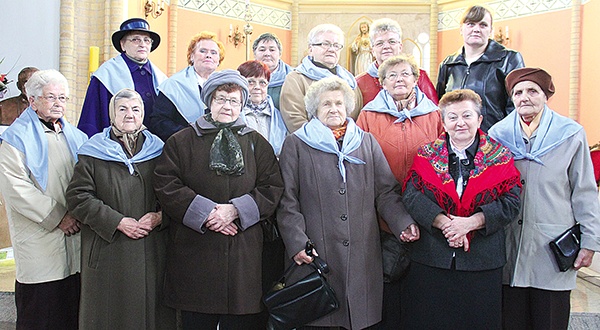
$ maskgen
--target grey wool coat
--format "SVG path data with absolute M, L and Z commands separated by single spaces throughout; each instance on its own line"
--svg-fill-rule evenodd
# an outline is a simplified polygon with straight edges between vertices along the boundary
M 383 286 L 383 274 L 379 231 L 377 212 L 384 217 L 397 237 L 412 221 L 401 201 L 401 187 L 394 177 L 379 145 L 372 135 L 365 133 L 361 146 L 348 155 L 362 159 L 366 164 L 360 165 L 344 162 L 348 181 L 344 183 L 339 171 L 337 155 L 326 153 L 310 147 L 293 134 L 286 138 L 280 156 L 280 165 L 285 186 L 285 190 L 277 212 L 278 224 L 290 259 L 303 249 L 308 239 L 313 240 L 317 253 L 329 264 L 330 272 L 327 277 L 334 289 L 340 304 L 340 309 L 310 324 L 316 326 L 340 326 L 350 329 L 362 329 L 381 321 Z
M 176 329 L 175 311 L 162 305 L 162 290 L 166 257 L 166 247 L 168 236 L 166 219 L 143 239 L 132 240 L 116 228 L 123 217 L 141 218 L 145 213 L 157 211 L 157 200 L 154 193 L 152 182 L 156 158 L 151 160 L 133 165 L 136 171 L 131 175 L 124 163 L 106 161 L 88 156 L 79 156 L 79 160 L 75 167 L 75 172 L 67 191 L 67 202 L 71 213 L 83 223 L 81 227 L 81 294 L 79 323 L 81 329 Z M 138 150 L 143 143 L 138 143 Z

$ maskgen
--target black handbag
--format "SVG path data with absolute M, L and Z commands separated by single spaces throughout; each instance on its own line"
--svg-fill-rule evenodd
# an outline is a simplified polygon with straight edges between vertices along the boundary
M 381 230 L 380 231 L 381 246 L 382 252 L 383 274 L 385 283 L 391 283 L 397 281 L 402 278 L 407 271 L 410 265 L 410 260 L 408 254 L 407 244 L 398 240 L 394 235 Z
M 577 223 L 555 239 L 549 243 L 551 249 L 555 257 L 558 267 L 561 272 L 565 272 L 572 268 L 580 249 L 580 240 L 581 238 L 580 225 Z
M 265 295 L 263 299 L 264 303 L 268 310 L 269 316 L 268 329 L 291 329 L 302 326 L 333 312 L 339 308 L 339 304 L 333 289 L 323 275 L 329 272 L 327 264 L 321 259 L 315 256 L 313 262 L 309 264 L 298 265 L 294 263 L 287 268 L 283 275 Z M 305 277 L 293 283 L 288 283 L 287 280 L 294 271 L 302 267 L 313 267 L 312 271 Z

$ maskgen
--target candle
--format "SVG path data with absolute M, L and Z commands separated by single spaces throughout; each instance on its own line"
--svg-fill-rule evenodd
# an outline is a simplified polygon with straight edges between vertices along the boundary
M 245 1 L 246 6 L 248 6 L 250 3 L 250 1 L 248 0 Z
M 99 65 L 99 47 L 95 46 L 90 46 L 89 49 L 89 64 L 88 69 L 89 67 L 89 73 L 94 72 L 98 69 Z
M 508 39 L 509 39 L 509 28 L 507 25 L 505 28 L 505 38 Z

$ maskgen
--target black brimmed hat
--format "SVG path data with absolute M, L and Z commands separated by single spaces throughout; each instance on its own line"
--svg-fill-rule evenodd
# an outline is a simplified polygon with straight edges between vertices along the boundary
M 132 18 L 123 22 L 120 26 L 120 30 L 113 33 L 112 37 L 112 41 L 113 45 L 118 52 L 122 53 L 123 51 L 120 44 L 121 39 L 128 33 L 136 31 L 149 33 L 151 38 L 153 42 L 151 46 L 151 52 L 157 48 L 160 43 L 160 36 L 155 32 L 149 30 L 149 23 L 145 19 L 139 18 Z

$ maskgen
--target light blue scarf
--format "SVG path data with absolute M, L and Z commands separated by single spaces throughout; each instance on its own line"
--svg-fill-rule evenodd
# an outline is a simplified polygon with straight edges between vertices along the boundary
M 399 111 L 393 97 L 384 89 L 381 90 L 373 100 L 365 105 L 363 109 L 365 111 L 370 111 L 389 114 L 398 118 L 395 122 L 396 123 L 402 122 L 407 119 L 412 121 L 411 117 L 416 117 L 436 111 L 438 108 L 425 94 L 421 92 L 419 88 L 415 85 L 416 101 L 416 107 L 410 110 L 406 109 Z
M 92 75 L 92 77 L 96 77 L 106 88 L 112 95 L 114 95 L 123 88 L 135 89 L 134 82 L 127 64 L 123 58 L 124 54 L 112 58 L 102 64 Z M 155 92 L 158 96 L 158 87 L 163 81 L 167 80 L 167 77 L 160 69 L 150 62 L 150 64 L 152 71 L 153 85 L 155 89 Z
M 141 149 L 138 153 L 131 158 L 128 158 L 120 143 L 111 139 L 109 134 L 113 126 L 105 127 L 102 132 L 96 134 L 89 139 L 79 150 L 78 154 L 93 157 L 102 160 L 123 163 L 128 167 L 130 175 L 134 175 L 134 169 L 133 164 L 139 163 L 153 159 L 160 155 L 164 144 L 161 139 L 151 133 L 147 129 L 140 132 L 145 136 L 145 140 Z
M 279 155 L 284 141 L 287 135 L 287 129 L 282 118 L 281 114 L 279 110 L 274 107 L 273 101 L 270 95 L 267 95 L 268 106 L 267 106 L 270 110 L 270 116 L 269 133 L 268 142 L 270 143 L 274 150 L 275 155 Z M 247 110 L 249 102 L 248 100 L 241 116 L 245 120 L 245 114 Z
M 360 147 L 364 136 L 364 131 L 357 126 L 352 119 L 348 117 L 347 120 L 348 122 L 345 135 L 344 136 L 341 150 L 339 150 L 338 145 L 331 130 L 316 118 L 314 118 L 293 133 L 309 146 L 314 149 L 333 154 L 338 155 L 338 167 L 344 183 L 346 182 L 346 170 L 344 164 L 344 160 L 352 164 L 366 164 L 362 159 L 348 155 Z
M 188 123 L 193 123 L 204 113 L 206 106 L 202 101 L 200 95 L 200 91 L 198 83 L 198 79 L 193 66 L 188 66 L 188 67 L 176 73 L 159 86 L 159 90 L 174 104 L 178 111 Z
M 371 77 L 375 78 L 379 78 L 378 75 L 378 68 L 376 65 L 376 60 L 369 65 L 369 66 L 366 71 Z
M 269 83 L 269 87 L 277 87 L 282 86 L 285 79 L 288 74 L 293 71 L 293 67 L 292 67 L 284 62 L 280 59 L 278 63 L 278 65 L 277 69 L 273 72 L 271 72 L 271 74 Z
M 303 59 L 300 65 L 295 69 L 300 73 L 315 81 L 321 80 L 321 79 L 329 77 L 333 75 L 329 70 L 315 66 L 310 55 L 303 58 Z M 356 88 L 357 84 L 355 79 L 353 75 L 348 71 L 344 68 L 338 64 L 335 69 L 337 76 L 341 78 L 347 82 L 353 90 Z
M 519 116 L 516 110 L 511 112 L 508 116 L 490 128 L 489 135 L 511 150 L 515 160 L 524 159 L 532 160 L 542 165 L 541 157 L 581 130 L 583 127 L 574 121 L 555 112 L 545 105 L 539 125 L 536 131 L 536 137 L 531 147 L 530 152 L 527 152 L 526 146 L 523 137 Z
M 1 138 L 4 142 L 9 144 L 14 147 L 25 155 L 26 165 L 43 191 L 46 191 L 48 180 L 48 139 L 45 135 L 44 127 L 35 111 L 30 106 L 2 134 Z M 77 151 L 82 144 L 88 139 L 86 134 L 81 131 L 67 122 L 63 117 L 59 119 L 62 126 L 62 132 L 65 136 L 70 152 L 76 162 L 77 159 Z

